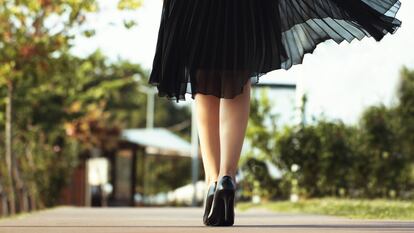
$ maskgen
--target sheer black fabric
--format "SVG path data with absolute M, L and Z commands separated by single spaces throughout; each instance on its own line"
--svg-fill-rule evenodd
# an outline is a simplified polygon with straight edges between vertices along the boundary
M 394 33 L 401 25 L 401 21 L 395 18 L 402 2 L 396 0 L 164 0 L 156 50 L 148 83 L 158 87 L 158 97 L 166 97 L 171 100 L 185 100 L 185 94 L 189 93 L 193 99 L 196 93 L 212 95 L 221 98 L 233 98 L 242 93 L 243 87 L 247 82 L 258 83 L 260 77 L 268 72 L 279 69 L 289 69 L 292 65 L 301 64 L 305 54 L 312 53 L 319 43 L 331 39 L 338 43 L 345 41 L 350 42 L 356 38 L 360 40 L 367 36 L 379 41 L 388 33 Z

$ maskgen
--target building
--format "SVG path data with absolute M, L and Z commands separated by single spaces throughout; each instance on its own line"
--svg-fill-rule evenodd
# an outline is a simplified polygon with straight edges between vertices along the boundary
M 65 189 L 62 194 L 61 204 L 81 206 L 134 206 L 136 201 L 136 191 L 135 186 L 138 179 L 145 179 L 145 177 L 136 177 L 137 169 L 145 169 L 145 166 L 137 168 L 137 158 L 145 159 L 151 156 L 187 157 L 191 157 L 191 144 L 177 135 L 163 128 L 141 128 L 139 129 L 126 129 L 121 132 L 116 150 L 103 152 L 97 149 L 89 156 L 81 162 L 72 175 L 70 184 Z M 201 158 L 199 151 L 198 157 Z

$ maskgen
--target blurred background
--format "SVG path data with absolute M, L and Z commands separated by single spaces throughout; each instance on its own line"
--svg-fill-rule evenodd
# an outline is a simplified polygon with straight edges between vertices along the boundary
M 194 119 L 194 103 L 189 94 L 186 101 L 178 103 L 158 97 L 156 89 L 147 84 L 156 45 L 163 0 L 60 0 L 33 0 L 17 1 L 0 1 L 0 217 L 61 205 L 106 207 L 111 206 L 202 206 L 205 190 L 204 175 Z M 303 64 L 292 67 L 289 71 L 277 70 L 260 77 L 260 82 L 252 89 L 251 112 L 237 176 L 239 201 L 248 203 L 295 202 L 325 198 L 365 200 L 414 200 L 414 57 L 412 45 L 414 38 L 414 1 L 404 1 L 397 16 L 403 23 L 398 31 L 378 42 L 371 38 L 340 44 L 330 41 L 320 44 L 313 54 L 306 54 Z

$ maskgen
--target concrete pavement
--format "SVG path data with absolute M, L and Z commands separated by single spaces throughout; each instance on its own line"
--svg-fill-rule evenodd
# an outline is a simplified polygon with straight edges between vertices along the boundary
M 235 225 L 231 227 L 207 227 L 202 224 L 202 208 L 112 208 L 57 207 L 57 208 L 44 210 L 31 214 L 24 215 L 17 218 L 0 219 L 0 233 L 18 233 L 22 232 L 39 233 L 74 233 L 110 233 L 137 233 L 158 232 L 162 233 L 175 232 L 179 233 L 218 232 L 304 232 L 308 233 L 333 232 L 414 232 L 414 221 L 375 221 L 353 220 L 345 218 L 312 215 L 280 214 L 258 209 L 252 209 L 244 212 L 236 211 Z

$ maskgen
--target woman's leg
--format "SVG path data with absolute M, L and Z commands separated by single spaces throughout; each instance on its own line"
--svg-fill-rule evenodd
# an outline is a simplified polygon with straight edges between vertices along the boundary
M 244 139 L 248 121 L 250 109 L 250 96 L 251 84 L 249 79 L 244 87 L 243 91 L 244 92 L 232 99 L 221 99 L 220 106 L 220 149 L 221 155 L 219 177 L 226 175 L 230 175 L 234 179 L 235 177 Z
M 220 163 L 220 152 L 219 129 L 219 113 L 220 99 L 216 96 L 197 93 L 195 96 L 197 123 L 198 130 L 203 163 L 206 179 L 207 187 L 209 187 L 212 182 L 216 181 L 219 173 Z

